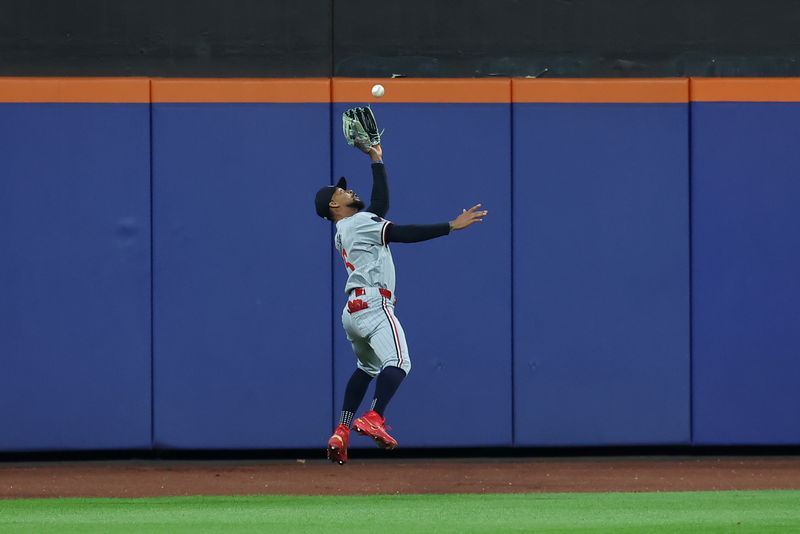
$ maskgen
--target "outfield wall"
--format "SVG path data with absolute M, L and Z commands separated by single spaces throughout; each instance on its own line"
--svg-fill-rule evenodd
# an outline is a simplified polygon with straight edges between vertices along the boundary
M 369 161 L 341 140 L 340 112 L 355 104 L 372 103 L 385 134 L 386 162 L 392 194 L 389 218 L 401 224 L 444 221 L 478 201 L 491 211 L 485 223 L 431 243 L 392 245 L 398 273 L 398 315 L 406 330 L 414 368 L 390 407 L 389 418 L 404 446 L 800 445 L 798 374 L 800 271 L 798 166 L 794 146 L 800 109 L 800 81 L 785 79 L 532 80 L 528 79 L 387 79 L 381 101 L 368 96 L 375 79 L 108 79 L 0 78 L 0 252 L 0 424 L 0 451 L 135 449 L 250 449 L 318 447 L 328 438 L 354 358 L 340 327 L 344 273 L 331 243 L 331 227 L 313 214 L 310 200 L 318 187 L 343 175 L 364 198 L 370 193 Z

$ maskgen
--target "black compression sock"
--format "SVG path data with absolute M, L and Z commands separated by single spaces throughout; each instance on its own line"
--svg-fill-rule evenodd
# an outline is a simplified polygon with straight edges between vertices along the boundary
M 349 380 L 346 386 L 342 411 L 344 417 L 345 412 L 355 413 L 362 401 L 365 395 L 372 378 L 369 374 L 360 369 L 356 369 Z M 349 422 L 343 423 L 349 426 Z
M 390 366 L 383 369 L 378 376 L 375 392 L 375 398 L 373 404 L 373 410 L 383 417 L 384 412 L 389 402 L 406 376 L 406 372 L 399 367 Z
M 340 418 L 339 424 L 350 428 L 355 413 L 351 411 L 342 410 Z

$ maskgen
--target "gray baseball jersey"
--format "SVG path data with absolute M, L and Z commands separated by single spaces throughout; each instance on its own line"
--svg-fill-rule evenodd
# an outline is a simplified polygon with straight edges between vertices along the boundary
M 348 279 L 344 289 L 347 294 L 356 287 L 377 287 L 387 289 L 394 294 L 395 290 L 395 270 L 391 252 L 386 241 L 386 231 L 390 222 L 370 212 L 358 212 L 352 216 L 338 221 L 336 225 L 337 231 L 335 238 L 335 244 L 344 262 L 348 272 Z
M 390 222 L 370 212 L 359 212 L 352 216 L 338 221 L 335 245 L 343 260 L 348 273 L 345 291 L 349 295 L 347 304 L 342 313 L 342 324 L 358 360 L 358 367 L 371 376 L 375 376 L 389 364 L 398 367 L 410 373 L 411 365 L 407 344 L 402 325 L 394 314 L 395 270 L 391 253 L 386 240 L 386 232 Z M 391 292 L 387 298 L 386 290 Z

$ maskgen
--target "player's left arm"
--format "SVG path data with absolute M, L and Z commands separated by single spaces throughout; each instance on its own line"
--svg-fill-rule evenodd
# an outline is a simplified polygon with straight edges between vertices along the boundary
M 389 208 L 389 199 L 388 182 L 386 173 L 382 158 L 382 146 L 379 144 L 370 147 L 367 153 L 370 157 L 372 162 L 373 185 L 370 203 L 366 211 L 384 218 Z

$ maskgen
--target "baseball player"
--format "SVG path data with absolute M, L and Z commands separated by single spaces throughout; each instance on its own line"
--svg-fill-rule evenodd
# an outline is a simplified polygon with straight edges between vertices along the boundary
M 440 237 L 482 221 L 488 212 L 477 205 L 464 211 L 450 222 L 426 225 L 396 225 L 384 218 L 389 208 L 389 194 L 381 144 L 357 147 L 370 156 L 372 162 L 373 186 L 370 206 L 364 210 L 365 204 L 354 191 L 348 190 L 345 178 L 341 178 L 336 185 L 323 187 L 315 195 L 316 214 L 336 224 L 335 246 L 349 275 L 344 290 L 349 297 L 342 313 L 343 326 L 357 358 L 357 367 L 347 383 L 339 424 L 328 442 L 327 454 L 330 460 L 341 465 L 347 462 L 350 425 L 359 433 L 373 439 L 379 447 L 389 450 L 397 447 L 397 442 L 387 431 L 384 415 L 387 405 L 412 367 L 403 329 L 395 314 L 395 271 L 389 244 L 418 242 Z M 353 421 L 354 416 L 365 395 L 370 382 L 377 377 L 371 409 Z

